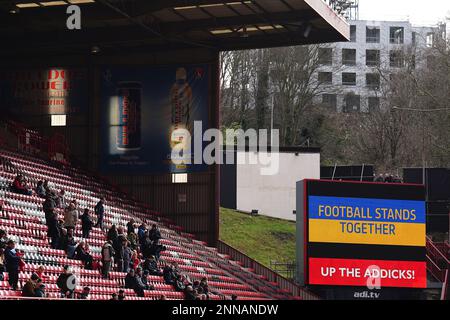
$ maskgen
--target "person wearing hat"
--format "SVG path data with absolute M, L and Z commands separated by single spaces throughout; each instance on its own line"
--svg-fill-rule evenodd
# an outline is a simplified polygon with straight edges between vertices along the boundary
M 7 245 L 4 251 L 4 262 L 5 268 L 8 273 L 8 281 L 13 290 L 17 290 L 18 286 L 19 274 L 19 270 L 20 258 L 17 253 L 15 247 L 15 242 L 12 240 L 8 240 Z
M 30 278 L 25 284 L 22 289 L 22 296 L 27 297 L 35 297 L 36 295 L 35 291 L 37 284 L 37 280 L 38 282 L 39 278 L 37 274 L 33 273 Z

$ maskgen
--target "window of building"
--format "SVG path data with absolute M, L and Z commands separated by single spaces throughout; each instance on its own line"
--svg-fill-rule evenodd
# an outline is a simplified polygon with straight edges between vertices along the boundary
M 366 43 L 380 43 L 380 28 L 378 27 L 372 26 L 374 27 L 368 26 L 366 28 Z
M 378 97 L 368 97 L 368 106 L 369 112 L 373 112 L 380 109 L 380 98 Z
M 390 67 L 403 67 L 403 63 L 404 63 L 403 59 L 403 55 L 402 51 L 396 50 L 391 50 L 390 53 Z
M 433 47 L 434 43 L 434 33 L 427 33 L 426 38 L 426 46 L 429 47 Z
M 373 89 L 379 89 L 380 85 L 380 74 L 376 73 L 367 73 L 366 76 L 366 86 Z
M 51 115 L 51 126 L 66 126 L 66 116 L 65 114 L 63 115 Z
M 325 106 L 329 107 L 335 111 L 337 107 L 337 95 L 335 94 L 323 94 L 322 97 L 322 104 Z
M 344 99 L 344 103 L 343 112 L 347 113 L 358 112 L 360 111 L 360 100 L 361 100 L 359 95 L 351 94 L 347 94 Z
M 356 65 L 356 49 L 342 49 L 342 64 L 345 65 L 352 65 L 350 66 Z
M 366 50 L 366 65 L 369 66 L 380 66 L 380 51 L 378 50 Z
M 186 173 L 175 173 L 177 174 L 172 174 L 172 183 L 187 183 L 188 181 L 188 174 Z
M 318 55 L 319 53 L 319 63 L 323 65 L 332 65 L 332 48 L 319 48 Z
M 402 27 L 397 27 L 393 26 L 395 27 L 390 27 L 390 43 L 395 44 L 403 44 L 404 42 L 404 28 Z
M 342 84 L 345 85 L 356 85 L 356 73 L 342 73 Z
M 319 83 L 324 84 L 332 84 L 332 73 L 330 72 L 319 72 L 318 75 L 318 79 Z
M 352 42 L 356 42 L 356 25 L 351 25 L 350 28 L 350 41 Z

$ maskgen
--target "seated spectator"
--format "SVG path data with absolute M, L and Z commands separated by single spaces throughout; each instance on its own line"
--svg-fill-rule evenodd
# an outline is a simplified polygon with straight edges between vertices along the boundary
M 42 198 L 45 198 L 46 196 L 46 191 L 43 185 L 43 181 L 41 179 L 40 182 L 39 180 L 35 189 L 36 195 Z
M 125 300 L 126 297 L 125 294 L 124 290 L 119 290 L 118 299 L 119 300 L 121 300 L 119 301 Z
M 147 248 L 147 251 L 149 255 L 153 255 L 157 261 L 160 259 L 161 252 L 165 251 L 166 249 L 166 247 L 158 243 L 158 240 L 156 240 L 152 242 L 149 248 Z
M 163 301 L 168 299 L 166 297 L 164 294 L 160 296 L 159 300 Z
M 27 297 L 35 297 L 36 295 L 35 291 L 37 284 L 37 282 L 39 278 L 37 274 L 33 273 L 31 276 L 22 288 L 22 296 Z
M 150 275 L 162 276 L 163 274 L 163 272 L 159 269 L 158 264 L 154 256 L 151 256 L 145 260 L 143 264 L 143 269 L 149 272 Z
M 119 300 L 118 295 L 117 293 L 113 293 L 111 297 L 110 301 L 114 301 Z
M 80 299 L 89 300 L 90 298 L 90 288 L 86 286 L 87 287 L 84 287 L 82 292 L 79 294 L 78 299 Z
M 174 267 L 170 265 L 166 265 L 163 270 L 163 278 L 166 284 L 175 285 L 175 282 L 178 276 L 178 272 L 176 271 L 175 271 Z
M 176 291 L 180 292 L 184 291 L 186 287 L 183 280 L 182 276 L 179 274 L 178 274 L 174 284 L 174 287 Z
M 130 289 L 134 289 L 136 285 L 136 278 L 135 271 L 134 269 L 130 269 L 125 278 L 125 288 Z
M 76 280 L 75 275 L 71 272 L 70 267 L 66 264 L 63 271 L 58 278 L 56 283 L 61 292 L 61 296 L 64 297 L 70 298 L 74 298 L 74 291 L 76 284 Z
M 202 288 L 203 293 L 207 295 L 210 293 L 209 290 L 208 281 L 206 277 L 205 277 L 203 278 L 202 278 L 200 282 L 199 287 Z
M 92 229 L 94 224 L 89 212 L 89 209 L 85 208 L 83 214 L 80 218 L 82 223 L 82 237 L 86 239 L 88 239 L 90 234 L 90 232 Z
M 192 286 L 187 286 L 184 291 L 185 295 L 185 300 L 197 300 L 197 295 L 195 291 Z
M 22 174 L 18 174 L 15 178 L 11 186 L 11 190 L 16 193 L 27 195 L 32 195 L 32 191 L 28 188 L 27 183 L 23 175 Z
M 81 241 L 78 245 L 75 250 L 75 258 L 79 260 L 83 261 L 85 269 L 90 270 L 92 270 L 93 258 L 91 254 L 89 252 L 89 246 L 83 241 Z
M 67 230 L 67 234 L 63 237 L 62 241 L 62 245 L 63 249 L 66 253 L 68 258 L 72 259 L 75 255 L 75 252 L 77 245 L 76 241 L 75 243 L 74 233 L 74 229 L 71 228 Z
M 139 266 L 141 261 L 138 254 L 137 250 L 132 250 L 131 261 L 130 265 L 131 267 L 131 268 L 135 269 Z M 131 251 L 131 248 L 130 249 Z
M 233 294 L 232 293 L 231 300 L 238 300 L 238 299 L 237 295 Z
M 43 281 L 45 281 L 47 278 L 48 277 L 44 275 L 44 272 L 45 270 L 43 266 L 39 266 L 35 272 L 39 278 L 40 279 Z
M 42 279 L 39 278 L 37 281 L 35 292 L 35 297 L 37 297 L 41 298 L 45 297 L 45 286 L 42 282 Z

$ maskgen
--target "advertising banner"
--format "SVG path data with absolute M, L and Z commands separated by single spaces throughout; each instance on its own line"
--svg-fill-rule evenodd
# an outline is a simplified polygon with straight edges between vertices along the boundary
M 0 108 L 14 115 L 29 115 L 73 114 L 87 111 L 88 97 L 87 69 L 83 68 L 56 68 L 28 69 L 12 69 L 0 70 Z
M 193 149 L 194 133 L 194 122 L 201 123 L 201 134 L 209 128 L 210 90 L 210 66 L 206 64 L 197 65 L 105 67 L 102 71 L 101 98 L 103 118 L 103 142 L 102 159 L 100 167 L 103 172 L 116 172 L 136 174 L 143 173 L 164 173 L 169 172 L 176 173 L 200 171 L 206 170 L 206 165 L 193 163 L 193 152 L 183 152 L 176 154 L 178 158 L 174 159 L 173 149 Z

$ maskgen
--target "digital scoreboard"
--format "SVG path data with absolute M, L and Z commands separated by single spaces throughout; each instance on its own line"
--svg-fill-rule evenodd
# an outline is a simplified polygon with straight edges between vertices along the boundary
M 304 180 L 297 183 L 297 218 L 299 257 L 302 281 L 306 284 L 311 285 L 366 287 L 426 288 L 426 228 L 425 191 L 423 185 L 349 182 L 318 180 Z

